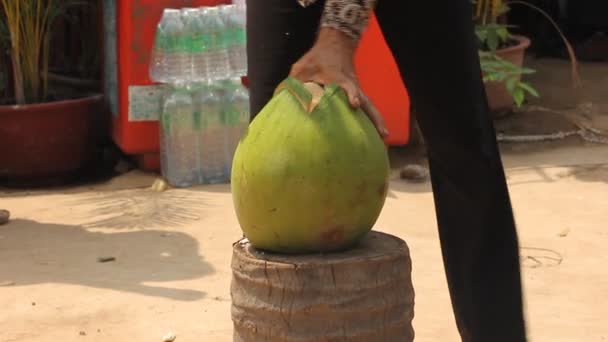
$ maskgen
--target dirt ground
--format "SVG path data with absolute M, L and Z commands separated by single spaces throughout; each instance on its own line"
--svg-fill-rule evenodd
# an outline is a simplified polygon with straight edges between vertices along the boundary
M 185 190 L 152 191 L 149 187 L 157 176 L 133 171 L 103 183 L 70 188 L 39 191 L 5 191 L 0 194 L 0 207 L 11 210 L 11 222 L 0 229 L 0 342 L 99 341 L 161 341 L 169 331 L 177 336 L 176 341 L 232 341 L 229 296 L 231 244 L 241 236 L 233 210 L 228 185 L 202 186 Z M 526 306 L 530 342 L 584 342 L 608 341 L 608 308 L 603 301 L 608 295 L 608 257 L 605 252 L 608 241 L 608 145 L 585 141 L 577 135 L 563 140 L 539 143 L 503 143 L 502 150 L 520 236 Z M 392 153 L 395 171 L 386 205 L 375 229 L 397 235 L 406 240 L 411 249 L 416 300 L 414 327 L 418 342 L 458 341 L 441 261 L 430 182 L 411 183 L 398 178 L 398 167 L 419 157 L 410 149 L 398 149 Z M 548 63 L 549 80 L 535 80 L 556 100 L 532 103 L 555 111 L 571 110 L 598 129 L 607 129 L 608 108 L 601 93 L 585 99 L 571 98 L 570 103 L 556 93 L 571 94 L 567 88 L 553 89 L 556 75 L 564 75 L 563 63 Z M 548 132 L 539 132 L 536 111 L 528 110 L 497 123 L 497 131 L 512 135 L 552 133 L 577 126 L 568 121 L 554 127 L 543 125 Z M 586 101 L 592 103 L 593 113 L 585 116 L 576 105 Z M 594 66 L 589 74 L 594 77 L 604 66 Z M 553 123 L 554 113 L 546 115 L 545 120 Z M 101 263 L 99 257 L 116 259 Z

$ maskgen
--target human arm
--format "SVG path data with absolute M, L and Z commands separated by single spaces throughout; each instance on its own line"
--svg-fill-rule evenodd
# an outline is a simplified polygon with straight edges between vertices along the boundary
M 375 7 L 376 0 L 326 0 L 317 39 L 313 47 L 292 66 L 290 75 L 304 82 L 310 81 L 322 84 L 336 83 L 344 89 L 348 95 L 350 104 L 355 108 L 361 107 L 374 123 L 380 135 L 384 137 L 388 135 L 388 131 L 385 126 L 383 118 L 370 100 L 361 90 L 356 77 L 354 66 L 354 55 L 361 35 L 367 24 L 371 11 Z M 317 0 L 298 0 L 304 7 L 311 4 Z

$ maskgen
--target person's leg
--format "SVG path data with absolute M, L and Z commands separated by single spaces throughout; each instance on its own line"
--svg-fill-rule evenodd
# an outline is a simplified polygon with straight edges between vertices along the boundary
M 314 5 L 303 9 L 295 0 L 247 0 L 247 42 L 248 64 L 248 76 L 250 95 L 251 121 L 271 98 L 275 89 L 282 80 L 288 76 L 291 66 L 312 47 L 315 40 L 324 2 L 320 1 Z
M 427 147 L 444 263 L 457 324 L 463 340 L 467 342 L 520 342 L 526 340 L 523 314 L 518 242 L 506 181 L 483 86 L 473 27 L 470 0 L 409 1 L 395 0 L 380 0 L 375 12 L 388 44 L 392 50 L 417 112 L 417 118 Z

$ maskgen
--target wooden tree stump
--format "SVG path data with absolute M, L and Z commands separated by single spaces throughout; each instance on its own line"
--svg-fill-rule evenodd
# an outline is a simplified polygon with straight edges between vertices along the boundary
M 404 241 L 388 234 L 372 231 L 355 247 L 342 253 L 295 255 L 282 255 L 258 251 L 244 239 L 233 245 L 231 295 L 235 342 L 324 342 L 337 341 L 360 342 L 411 342 L 415 338 L 411 323 L 414 315 L 414 292 L 411 280 L 411 261 L 408 247 Z

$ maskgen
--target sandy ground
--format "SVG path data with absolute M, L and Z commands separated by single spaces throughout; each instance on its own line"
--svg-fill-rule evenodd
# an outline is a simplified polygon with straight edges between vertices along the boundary
M 0 207 L 11 210 L 13 220 L 0 228 L 0 342 L 113 341 L 160 341 L 170 331 L 177 335 L 176 342 L 231 341 L 230 296 L 229 292 L 231 244 L 241 236 L 233 210 L 228 185 L 156 192 L 148 189 L 156 176 L 134 171 L 104 183 L 61 190 L 0 193 Z M 608 295 L 608 257 L 605 252 L 608 241 L 608 145 L 585 144 L 575 137 L 559 143 L 503 145 L 504 159 L 519 229 L 530 340 L 534 342 L 583 342 L 608 341 L 608 308 L 604 302 Z M 419 342 L 458 341 L 441 262 L 430 183 L 408 183 L 395 177 L 383 212 L 375 229 L 394 234 L 406 240 L 411 248 L 416 302 L 415 331 Z M 583 101 L 591 101 L 602 113 L 587 119 L 597 127 L 608 130 L 608 108 L 600 86 L 593 87 L 586 98 L 561 96 L 571 91 L 555 85 L 567 83 L 568 76 L 561 62 L 546 65 L 555 72 L 538 73 L 545 80 L 545 106 L 557 109 L 568 109 Z M 498 130 L 522 134 L 537 133 L 540 126 L 553 132 L 572 128 L 568 122 L 548 129 L 556 116 L 550 113 L 540 124 L 536 113 L 518 121 L 498 122 Z M 584 75 L 608 84 L 608 77 L 594 69 Z M 395 156 L 396 164 L 412 159 L 410 154 Z M 114 262 L 97 262 L 99 257 L 115 257 Z
M 0 201 L 0 206 L 12 210 L 13 220 L 0 229 L 0 341 L 159 341 L 170 331 L 178 335 L 177 341 L 231 341 L 230 298 L 229 292 L 231 243 L 240 237 L 227 186 L 198 187 L 194 189 L 157 192 L 147 189 L 154 177 L 133 171 L 108 183 L 57 192 L 6 193 Z M 608 296 L 608 258 L 605 253 L 608 237 L 606 226 L 608 199 L 608 146 L 578 146 L 536 152 L 509 152 L 504 156 L 521 238 L 527 311 L 532 342 L 608 341 L 607 309 L 603 302 Z M 392 183 L 387 204 L 375 229 L 403 237 L 412 249 L 414 287 L 417 292 L 415 326 L 418 341 L 457 341 L 440 255 L 429 183 L 413 184 L 396 179 Z M 116 257 L 114 262 L 99 263 L 97 257 Z

